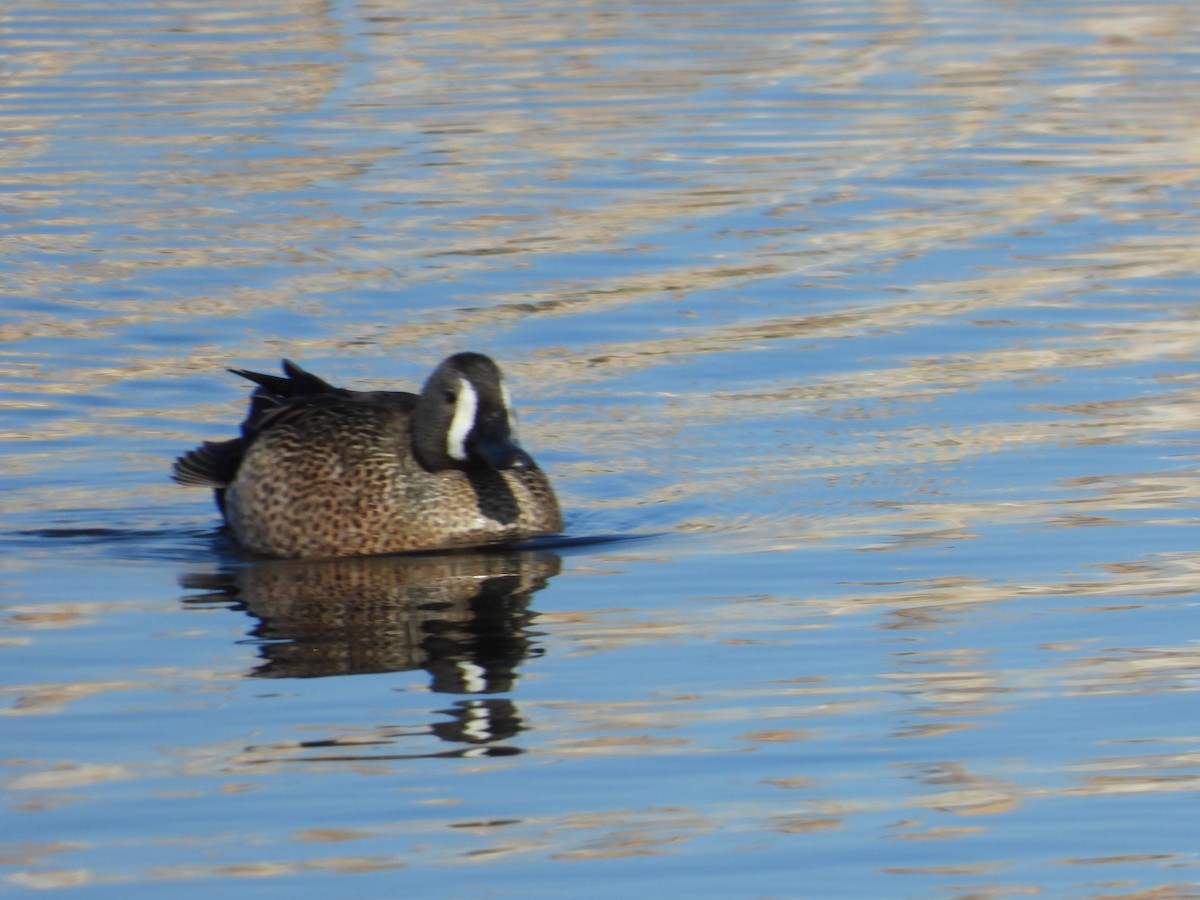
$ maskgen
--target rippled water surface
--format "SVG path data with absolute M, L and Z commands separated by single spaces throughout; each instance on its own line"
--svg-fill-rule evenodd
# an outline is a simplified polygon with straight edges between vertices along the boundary
M 110 897 L 316 896 L 393 897 L 1200 897 L 1195 811 L 1200 772 L 1196 430 L 1200 397 L 1200 8 L 1169 0 L 702 3 L 691 0 L 438 4 L 350 0 L 13 1 L 0 11 L 0 880 L 6 891 Z M 410 388 L 459 348 L 494 354 L 518 395 L 523 441 L 552 475 L 567 513 L 566 537 L 511 551 L 300 563 L 242 560 L 220 535 L 210 497 L 168 481 L 171 459 L 200 440 L 232 436 L 246 390 L 224 367 L 270 368 L 284 355 L 343 385 Z

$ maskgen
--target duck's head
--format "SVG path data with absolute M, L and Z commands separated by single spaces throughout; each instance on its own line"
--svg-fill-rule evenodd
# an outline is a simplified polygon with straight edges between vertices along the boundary
M 513 434 L 513 414 L 501 372 L 493 360 L 479 353 L 463 352 L 449 357 L 438 366 L 422 388 L 413 417 L 413 449 L 418 461 L 428 470 L 485 468 L 493 470 L 537 468 L 535 462 L 518 444 Z

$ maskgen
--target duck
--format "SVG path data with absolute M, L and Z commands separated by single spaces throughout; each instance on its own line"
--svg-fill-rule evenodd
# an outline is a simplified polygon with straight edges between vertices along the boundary
M 504 544 L 562 531 L 563 521 L 558 501 L 546 474 L 516 440 L 511 400 L 498 365 L 483 353 L 459 352 L 440 362 L 417 394 L 405 391 L 360 391 L 336 387 L 285 358 L 280 376 L 232 368 L 228 371 L 255 384 L 239 436 L 225 441 L 207 441 L 174 461 L 172 478 L 181 485 L 210 487 L 229 533 L 238 546 L 260 556 L 291 559 L 333 558 Z

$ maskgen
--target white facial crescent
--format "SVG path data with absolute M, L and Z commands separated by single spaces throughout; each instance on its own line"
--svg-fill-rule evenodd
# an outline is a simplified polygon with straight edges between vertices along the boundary
M 466 441 L 474 425 L 478 406 L 478 398 L 475 390 L 469 382 L 460 380 L 455 403 L 455 410 L 447 434 L 447 452 L 451 459 L 464 463 L 467 459 Z

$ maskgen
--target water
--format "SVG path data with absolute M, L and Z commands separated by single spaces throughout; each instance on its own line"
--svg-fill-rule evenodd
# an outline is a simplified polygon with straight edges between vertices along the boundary
M 1184 2 L 555 3 L 436 6 L 374 2 L 110 3 L 17 1 L 0 12 L 0 498 L 0 884 L 6 892 L 129 898 L 293 895 L 831 897 L 1200 896 L 1193 808 L 1199 781 L 1196 512 L 1199 14 Z M 445 354 L 469 347 L 496 356 L 518 395 L 523 441 L 552 474 L 568 516 L 567 538 L 511 552 L 304 564 L 244 562 L 218 534 L 210 498 L 168 482 L 170 460 L 200 440 L 232 435 L 245 392 L 224 367 L 266 368 L 285 355 L 342 385 L 411 387 Z

